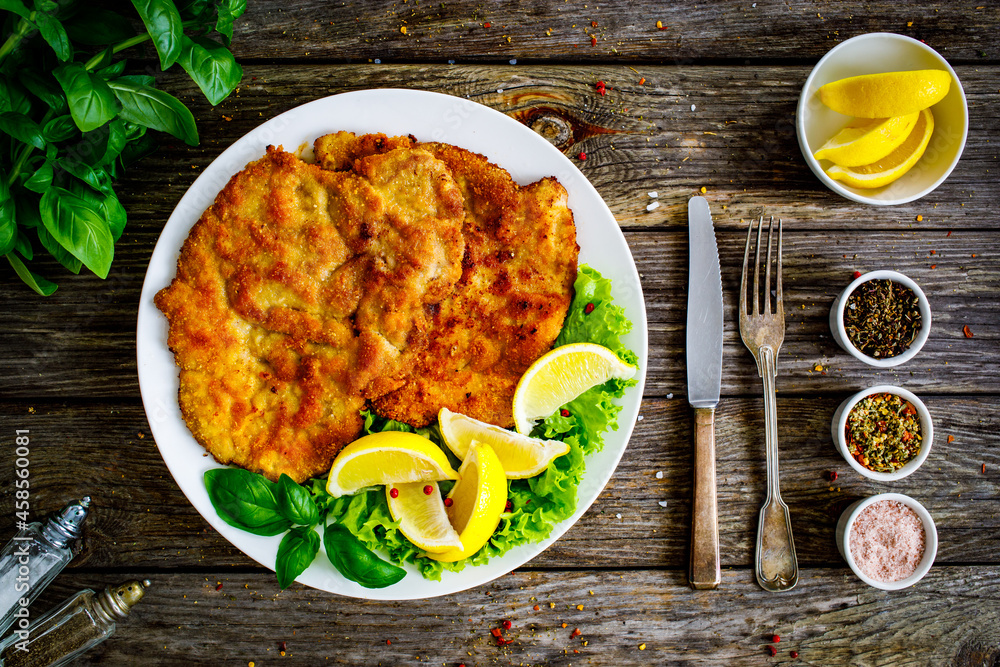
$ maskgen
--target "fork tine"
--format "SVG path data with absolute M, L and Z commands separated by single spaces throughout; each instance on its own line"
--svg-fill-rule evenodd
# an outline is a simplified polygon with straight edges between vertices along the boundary
M 763 286 L 764 310 L 765 314 L 772 314 L 770 293 L 771 275 L 772 250 L 773 228 L 773 216 L 771 216 L 769 224 L 769 232 L 767 242 L 767 251 L 765 269 L 764 288 Z
M 741 318 L 749 314 L 747 308 L 748 304 L 747 301 L 749 253 L 754 221 L 751 220 L 749 225 L 745 248 L 741 280 L 740 301 L 739 300 Z
M 783 313 L 782 282 L 782 220 L 779 218 L 777 255 L 776 278 L 776 312 Z
M 757 317 L 760 313 L 759 306 L 759 294 L 760 288 L 759 275 L 760 249 L 763 215 L 758 222 L 756 247 L 755 252 L 754 277 L 753 296 L 753 315 Z

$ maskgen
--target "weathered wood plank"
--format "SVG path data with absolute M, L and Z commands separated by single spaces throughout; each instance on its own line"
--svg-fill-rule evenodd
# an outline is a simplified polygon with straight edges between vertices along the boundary
M 785 341 L 779 361 L 779 390 L 789 395 L 853 390 L 880 382 L 901 383 L 927 391 L 954 393 L 997 391 L 1000 386 L 1000 297 L 994 287 L 1000 282 L 1000 234 L 966 231 L 953 233 L 849 231 L 826 233 L 796 228 L 807 223 L 788 218 L 784 242 L 785 301 L 788 311 Z M 75 396 L 137 398 L 134 322 L 147 253 L 121 254 L 106 284 L 84 275 L 63 281 L 64 287 L 46 300 L 27 293 L 9 274 L 0 288 L 0 311 L 7 313 L 0 335 L 5 396 L 58 399 Z M 853 272 L 893 267 L 920 282 L 932 304 L 933 326 L 929 341 L 915 360 L 895 369 L 878 370 L 866 366 L 838 348 L 829 334 L 828 313 L 833 299 L 853 278 Z M 686 379 L 684 359 L 687 280 L 687 231 L 675 229 L 626 231 L 626 235 L 641 274 L 649 326 L 650 356 L 646 395 L 685 394 Z M 718 234 L 726 304 L 724 395 L 756 395 L 760 389 L 754 361 L 738 337 L 737 301 L 745 235 L 729 227 L 738 223 L 716 202 L 715 209 L 722 228 Z M 156 238 L 144 232 L 141 242 L 148 254 Z M 975 334 L 970 340 L 962 334 L 965 324 Z
M 748 570 L 723 570 L 722 586 L 713 592 L 687 589 L 685 574 L 677 571 L 518 572 L 475 589 L 437 599 L 396 602 L 373 602 L 339 597 L 294 585 L 283 593 L 266 576 L 215 571 L 206 575 L 167 574 L 145 569 L 130 574 L 76 573 L 62 575 L 44 595 L 49 605 L 83 587 L 98 588 L 121 579 L 149 577 L 153 585 L 127 621 L 120 622 L 117 634 L 82 658 L 78 664 L 101 665 L 143 664 L 148 666 L 229 664 L 438 665 L 642 665 L 663 664 L 748 666 L 781 663 L 893 667 L 935 665 L 993 665 L 1000 657 L 1000 568 L 936 567 L 916 586 L 893 594 L 867 587 L 848 572 L 804 569 L 797 589 L 777 597 L 758 588 Z M 500 649 L 490 632 L 507 619 L 513 626 L 501 634 L 511 642 Z M 770 657 L 768 644 L 779 650 L 777 658 Z
M 579 62 L 652 60 L 659 62 L 687 62 L 700 59 L 760 59 L 815 60 L 840 41 L 865 32 L 888 30 L 925 40 L 947 58 L 961 60 L 997 59 L 999 45 L 994 28 L 1000 20 L 995 4 L 928 2 L 914 4 L 845 2 L 833 6 L 776 2 L 660 3 L 652 1 L 590 4 L 534 3 L 528 6 L 497 2 L 432 2 L 380 0 L 358 5 L 307 0 L 293 0 L 277 6 L 254 2 L 236 25 L 233 48 L 239 58 L 300 59 L 357 62 L 380 58 L 384 62 L 430 61 L 495 62 L 508 59 Z
M 3 404 L 0 415 L 8 428 L 31 430 L 32 509 L 38 515 L 54 510 L 69 498 L 92 494 L 95 505 L 75 567 L 121 568 L 138 564 L 160 568 L 257 567 L 205 523 L 175 486 L 149 434 L 144 413 L 139 405 L 42 405 L 28 413 L 23 404 Z M 817 398 L 778 398 L 782 493 L 791 510 L 798 555 L 804 566 L 843 565 L 834 543 L 834 527 L 843 507 L 858 498 L 890 490 L 910 494 L 925 504 L 936 520 L 941 540 L 938 563 L 1000 563 L 1000 398 L 924 396 L 935 423 L 936 435 L 929 461 L 915 474 L 895 484 L 876 484 L 853 473 L 831 444 L 829 422 L 842 397 L 833 393 Z M 692 464 L 690 411 L 682 393 L 671 399 L 645 400 L 633 437 L 611 482 L 581 521 L 528 567 L 565 568 L 615 566 L 686 568 L 688 553 Z M 719 512 L 723 565 L 743 568 L 752 563 L 757 515 L 764 493 L 764 448 L 762 400 L 726 398 L 720 403 L 716 423 Z M 13 465 L 0 468 L 0 535 L 13 532 Z M 841 473 L 835 484 L 825 476 L 832 469 Z

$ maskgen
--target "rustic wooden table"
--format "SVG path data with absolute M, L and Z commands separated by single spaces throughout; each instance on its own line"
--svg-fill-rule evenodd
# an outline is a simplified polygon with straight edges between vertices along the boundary
M 170 140 L 126 175 L 118 187 L 130 217 L 108 280 L 51 269 L 61 287 L 51 298 L 35 297 L 7 270 L 0 272 L 0 411 L 4 423 L 0 536 L 13 534 L 13 430 L 31 429 L 33 507 L 40 515 L 86 493 L 95 499 L 80 553 L 35 607 L 40 610 L 80 588 L 147 576 L 154 587 L 115 636 L 80 660 L 81 664 L 615 665 L 704 664 L 999 665 L 1000 651 L 1000 234 L 996 222 L 1000 128 L 1000 5 L 994 2 L 686 2 L 572 3 L 553 0 L 522 4 L 381 0 L 360 6 L 314 0 L 254 1 L 236 25 L 233 48 L 246 73 L 237 93 L 213 109 L 187 80 L 171 71 L 159 83 L 191 104 L 203 142 L 194 149 Z M 460 95 L 502 111 L 541 131 L 569 155 L 588 154 L 578 165 L 601 193 L 623 228 L 642 277 L 650 330 L 650 357 L 642 416 L 620 465 L 597 503 L 563 538 L 525 567 L 480 588 L 432 600 L 386 603 L 344 598 L 296 585 L 280 592 L 272 573 L 249 560 L 205 523 L 174 484 L 150 436 L 136 378 L 135 326 L 140 287 L 154 244 L 168 215 L 196 176 L 229 144 L 264 120 L 304 102 L 348 90 L 401 86 Z M 971 125 L 964 156 L 948 180 L 927 197 L 907 205 L 879 208 L 855 204 L 828 191 L 808 170 L 797 147 L 793 121 L 799 91 L 812 66 L 829 48 L 849 37 L 880 30 L 922 38 L 954 64 L 968 97 Z M 693 429 L 685 396 L 686 201 L 704 188 L 715 214 L 726 302 L 725 370 L 717 423 L 718 489 L 723 576 L 717 591 L 687 588 Z M 757 512 L 765 494 L 762 400 L 755 365 L 738 337 L 735 307 L 746 221 L 765 212 L 785 220 L 785 294 L 789 315 L 777 382 L 783 495 L 791 510 L 802 580 L 793 592 L 778 596 L 759 589 L 752 572 Z M 914 278 L 928 294 L 935 317 L 929 341 L 916 359 L 894 370 L 873 370 L 843 353 L 829 337 L 829 304 L 856 271 L 894 268 Z M 930 458 L 917 474 L 892 485 L 873 483 L 850 471 L 831 443 L 829 424 L 834 408 L 850 393 L 878 383 L 898 383 L 921 395 L 933 415 L 937 435 Z M 941 545 L 930 575 L 913 587 L 893 594 L 868 587 L 852 574 L 836 550 L 833 528 L 842 509 L 855 499 L 884 491 L 904 492 L 922 501 L 936 519 Z M 489 633 L 505 618 L 513 642 L 498 649 Z M 660 209 L 646 212 L 649 190 L 659 191 Z M 775 658 L 766 648 L 775 632 L 782 637 Z

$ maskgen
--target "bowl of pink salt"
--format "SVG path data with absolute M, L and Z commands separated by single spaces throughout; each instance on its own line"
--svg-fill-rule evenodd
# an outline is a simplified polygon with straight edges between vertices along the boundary
M 863 581 L 871 586 L 885 590 L 899 590 L 913 585 L 926 575 L 935 560 L 938 542 L 936 528 L 932 517 L 922 504 L 904 494 L 886 493 L 876 495 L 857 501 L 846 508 L 839 519 L 836 532 L 838 549 L 854 573 Z

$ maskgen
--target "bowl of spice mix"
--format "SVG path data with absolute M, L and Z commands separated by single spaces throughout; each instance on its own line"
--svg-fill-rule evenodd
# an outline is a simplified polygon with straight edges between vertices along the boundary
M 887 493 L 872 496 L 856 501 L 845 509 L 837 523 L 836 536 L 838 549 L 854 573 L 868 585 L 885 590 L 899 590 L 913 585 L 926 575 L 935 560 L 938 543 L 936 526 L 929 512 L 917 501 L 903 494 Z
M 865 477 L 878 481 L 887 482 L 902 479 L 917 470 L 929 455 L 933 438 L 933 426 L 930 414 L 923 402 L 911 391 L 892 385 L 879 385 L 858 393 L 843 402 L 835 411 L 831 425 L 832 437 L 843 457 L 852 468 Z
M 931 313 L 927 298 L 917 283 L 901 273 L 881 269 L 857 277 L 834 301 L 830 313 L 830 325 L 833 336 L 840 347 L 859 360 L 876 367 L 891 367 L 904 363 L 916 355 L 928 338 L 931 325 Z

